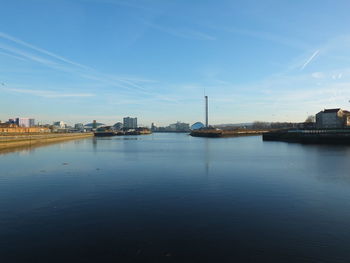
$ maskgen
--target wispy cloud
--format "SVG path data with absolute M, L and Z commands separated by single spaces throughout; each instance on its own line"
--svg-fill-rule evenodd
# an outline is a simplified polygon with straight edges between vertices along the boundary
M 45 59 L 39 56 L 34 55 L 30 53 L 19 49 L 14 47 L 3 44 L 0 43 L 0 49 L 3 49 L 1 50 L 9 52 L 11 53 L 7 55 L 15 54 L 17 55 L 16 57 L 20 56 L 20 57 L 28 59 L 32 61 L 37 62 L 46 66 L 52 67 L 58 64 L 56 64 L 56 63 L 47 59 Z
M 311 60 L 314 60 L 318 55 L 320 51 L 321 50 L 316 50 L 304 63 L 301 67 L 300 70 L 304 70 L 307 65 L 313 61 Z
M 169 27 L 163 26 L 143 20 L 144 24 L 150 27 L 158 30 L 165 33 L 170 34 L 174 36 L 187 39 L 198 40 L 203 40 L 212 41 L 217 39 L 213 36 L 203 32 L 185 28 L 179 28 Z
M 72 74 L 79 77 L 103 83 L 107 86 L 118 88 L 118 89 L 135 93 L 136 92 L 153 96 L 158 95 L 157 93 L 142 86 L 142 83 L 149 83 L 153 81 L 149 80 L 145 80 L 141 78 L 130 77 L 123 77 L 116 75 L 107 74 L 99 72 L 91 67 L 76 62 L 51 52 L 9 35 L 2 32 L 0 32 L 0 38 L 14 44 L 12 45 L 4 44 L 0 42 L 0 48 L 5 55 L 15 57 L 19 59 L 25 59 L 29 61 L 35 62 L 47 67 Z
M 30 94 L 33 95 L 46 98 L 60 98 L 79 97 L 91 97 L 95 96 L 94 94 L 90 93 L 65 93 L 52 91 L 42 90 L 25 89 L 13 88 L 0 88 L 1 90 L 18 93 Z
M 37 47 L 24 41 L 9 35 L 2 32 L 0 32 L 0 38 L 6 39 L 21 45 L 34 50 L 51 57 L 59 60 L 66 63 L 70 64 L 74 66 L 80 67 L 86 69 L 92 69 L 86 66 L 75 62 L 63 57 L 48 51 L 42 48 Z
M 271 33 L 272 32 L 267 32 L 258 30 L 254 30 L 248 29 L 223 26 L 212 25 L 207 23 L 203 23 L 202 25 L 214 30 L 240 35 L 252 38 L 264 40 L 295 48 L 304 50 L 310 48 L 310 45 L 298 39 L 294 39 L 290 37 L 287 37 Z
M 24 61 L 27 60 L 22 57 L 18 56 L 5 52 L 0 51 L 0 54 L 6 56 L 17 59 L 23 61 Z
M 314 72 L 310 75 L 314 78 L 317 79 L 321 79 L 325 77 L 324 74 L 325 73 L 319 72 Z
M 108 4 L 121 6 L 134 9 L 138 9 L 142 11 L 148 11 L 156 13 L 162 12 L 160 10 L 153 8 L 149 7 L 151 6 L 150 4 L 146 5 L 141 5 L 140 2 L 142 1 L 123 0 L 79 0 L 83 2 L 88 2 L 102 4 Z

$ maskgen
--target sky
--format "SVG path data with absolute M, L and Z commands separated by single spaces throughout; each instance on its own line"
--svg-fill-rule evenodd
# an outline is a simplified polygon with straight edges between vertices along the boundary
M 4 121 L 13 117 L 31 117 L 44 124 L 62 120 L 70 124 L 96 121 L 112 125 L 126 116 L 138 117 L 138 123 L 149 126 L 152 122 L 160 126 L 180 121 L 191 123 L 204 120 L 204 94 L 209 96 L 209 124 L 238 123 L 260 121 L 301 121 L 325 108 L 339 108 L 350 109 L 350 15 L 350 2 L 346 0 L 329 1 L 299 0 L 290 1 L 278 0 L 210 1 L 202 0 L 2 0 L 0 12 L 0 120 Z

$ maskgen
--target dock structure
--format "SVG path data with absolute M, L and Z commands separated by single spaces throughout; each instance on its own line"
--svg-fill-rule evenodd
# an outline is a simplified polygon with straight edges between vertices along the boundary
M 295 130 L 285 130 L 273 131 L 263 134 L 263 141 L 277 141 L 292 142 L 308 144 L 341 144 L 346 145 L 344 144 L 350 145 L 350 129 L 317 129 L 299 130 Z

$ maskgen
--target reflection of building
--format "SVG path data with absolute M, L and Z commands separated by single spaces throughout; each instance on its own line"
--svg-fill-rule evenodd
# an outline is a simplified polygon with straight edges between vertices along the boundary
M 20 127 L 31 127 L 35 126 L 35 120 L 31 118 L 16 118 L 15 120 L 15 124 L 16 124 Z
M 136 118 L 127 117 L 123 118 L 123 124 L 124 128 L 129 129 L 136 129 L 137 127 L 137 118 Z
M 350 126 L 350 112 L 339 108 L 335 109 L 326 109 L 316 114 L 316 127 L 319 128 L 342 128 Z

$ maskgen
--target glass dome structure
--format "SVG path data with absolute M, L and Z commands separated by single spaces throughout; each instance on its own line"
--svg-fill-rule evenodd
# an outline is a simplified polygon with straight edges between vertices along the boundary
M 203 123 L 199 122 L 194 123 L 191 127 L 191 130 L 197 130 L 205 127 Z

